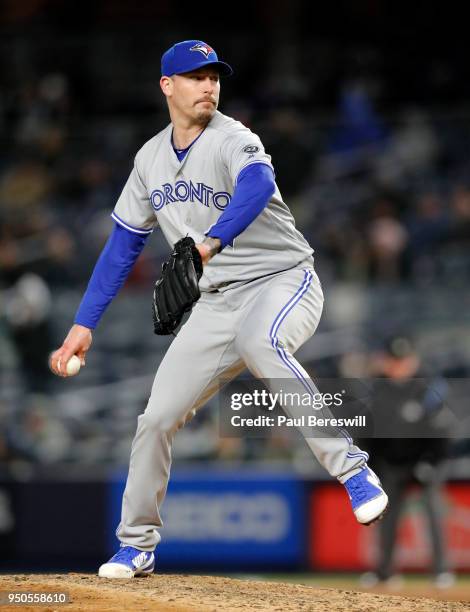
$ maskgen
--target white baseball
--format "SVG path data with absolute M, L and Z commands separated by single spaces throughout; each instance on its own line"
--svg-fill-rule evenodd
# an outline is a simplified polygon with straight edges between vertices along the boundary
M 72 376 L 77 375 L 80 370 L 81 366 L 81 362 L 79 358 L 75 355 L 73 355 L 67 363 L 66 368 L 67 375 Z

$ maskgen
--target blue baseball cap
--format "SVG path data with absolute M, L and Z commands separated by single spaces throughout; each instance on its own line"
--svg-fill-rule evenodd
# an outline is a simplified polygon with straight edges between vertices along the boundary
M 222 75 L 228 76 L 234 74 L 231 66 L 224 62 L 219 60 L 217 55 L 213 48 L 204 42 L 199 40 L 186 40 L 174 45 L 163 54 L 161 60 L 161 72 L 162 76 L 171 76 L 175 74 L 180 74 L 192 71 L 207 66 L 213 66 L 217 68 Z

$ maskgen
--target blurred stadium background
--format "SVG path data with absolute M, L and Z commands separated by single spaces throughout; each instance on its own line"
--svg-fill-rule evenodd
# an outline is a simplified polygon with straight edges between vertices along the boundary
M 0 542 L 2 571 L 94 569 L 117 546 L 114 534 L 137 415 L 144 409 L 152 378 L 169 341 L 151 334 L 150 299 L 152 284 L 169 249 L 159 232 L 154 233 L 122 292 L 109 309 L 95 335 L 87 366 L 75 380 L 52 377 L 46 365 L 49 352 L 60 344 L 69 327 L 95 261 L 113 224 L 109 216 L 141 145 L 168 122 L 158 84 L 160 54 L 176 40 L 203 38 L 236 68 L 234 78 L 223 81 L 220 109 L 257 131 L 272 156 L 281 192 L 315 251 L 316 266 L 325 289 L 326 303 L 320 329 L 299 355 L 314 377 L 362 376 L 387 335 L 398 329 L 412 333 L 427 367 L 446 377 L 467 378 L 470 362 L 469 323 L 470 235 L 470 81 L 467 77 L 467 25 L 441 3 L 391 3 L 379 0 L 319 4 L 298 0 L 233 4 L 228 18 L 219 7 L 179 1 L 86 0 L 78 4 L 59 0 L 5 0 L 0 7 Z M 278 438 L 267 440 L 222 439 L 218 436 L 216 400 L 175 438 L 173 478 L 165 508 L 166 525 L 159 563 L 162 570 L 264 572 L 365 571 L 374 567 L 378 545 L 376 530 L 363 530 L 353 523 L 343 489 L 328 479 L 303 445 Z M 466 421 L 451 446 L 443 505 L 445 534 L 452 568 L 463 574 L 470 570 L 470 448 Z M 430 568 L 431 553 L 419 490 L 413 487 L 404 503 L 397 550 L 397 569 L 420 572 Z

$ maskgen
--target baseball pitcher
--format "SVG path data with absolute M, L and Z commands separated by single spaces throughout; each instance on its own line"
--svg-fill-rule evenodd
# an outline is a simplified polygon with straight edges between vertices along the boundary
M 209 45 L 196 39 L 175 44 L 162 55 L 160 86 L 168 104 L 170 124 L 142 146 L 135 157 L 133 169 L 112 213 L 115 226 L 98 260 L 72 326 L 62 346 L 51 355 L 50 367 L 56 375 L 67 376 L 67 363 L 74 354 L 84 362 L 92 341 L 92 332 L 109 303 L 118 292 L 151 233 L 158 225 L 173 250 L 153 291 L 153 321 L 156 334 L 175 334 L 186 311 L 192 312 L 178 332 L 158 368 L 147 407 L 138 419 L 117 535 L 122 545 L 113 557 L 99 568 L 99 576 L 106 578 L 127 578 L 152 572 L 155 564 L 154 551 L 160 540 L 161 510 L 169 479 L 173 435 L 217 390 L 220 380 L 228 381 L 247 368 L 256 377 L 269 381 L 270 391 L 278 393 L 281 380 L 302 393 L 319 394 L 304 368 L 294 357 L 296 350 L 315 332 L 322 312 L 323 296 L 309 244 L 296 228 L 294 220 L 277 187 L 272 162 L 258 136 L 237 121 L 219 112 L 220 78 L 234 72 Z M 368 525 L 382 516 L 389 501 L 375 474 L 367 466 L 368 455 L 356 446 L 345 430 L 331 428 L 326 435 L 306 439 L 313 453 L 322 466 L 347 489 L 357 521 Z

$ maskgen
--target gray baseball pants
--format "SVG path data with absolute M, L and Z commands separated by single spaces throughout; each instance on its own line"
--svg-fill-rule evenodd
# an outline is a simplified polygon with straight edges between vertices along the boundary
M 160 509 L 166 493 L 170 473 L 172 438 L 178 428 L 220 388 L 220 381 L 232 379 L 246 368 L 257 378 L 266 379 L 272 393 L 278 392 L 282 380 L 303 394 L 308 389 L 313 393 L 319 393 L 305 370 L 292 355 L 316 330 L 323 309 L 323 292 L 310 258 L 296 267 L 223 292 L 204 293 L 169 348 L 157 371 L 149 401 L 144 413 L 138 417 L 137 431 L 132 444 L 128 477 L 123 499 L 121 520 L 116 533 L 122 545 L 129 545 L 145 551 L 152 551 L 161 539 L 158 528 L 162 526 Z M 305 439 L 321 466 L 341 482 L 359 471 L 369 457 L 355 445 L 346 433 L 332 429 L 323 437 Z M 289 415 L 292 409 L 282 406 Z

